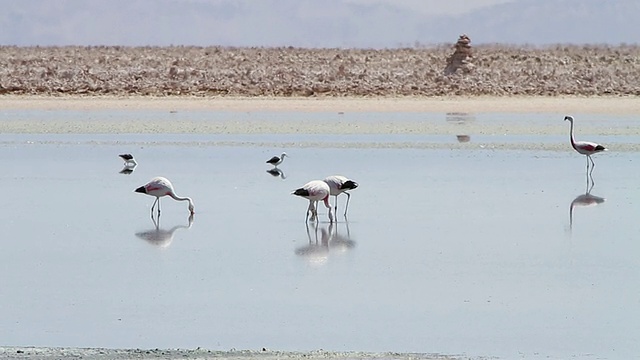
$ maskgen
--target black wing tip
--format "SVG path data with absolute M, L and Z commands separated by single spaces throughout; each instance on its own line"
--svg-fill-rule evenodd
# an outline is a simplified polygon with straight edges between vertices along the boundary
M 293 195 L 305 197 L 309 196 L 309 191 L 303 188 L 299 188 L 292 192 Z
M 348 190 L 356 189 L 359 186 L 358 183 L 352 180 L 347 180 L 342 184 L 341 189 Z
M 118 156 L 125 160 L 129 160 L 133 159 L 133 156 L 130 154 L 121 154 Z
M 606 151 L 609 150 L 605 147 L 601 145 L 597 145 L 595 148 L 596 151 Z
M 140 187 L 134 190 L 134 192 L 143 193 L 147 194 L 146 193 L 146 188 L 144 186 L 140 186 Z

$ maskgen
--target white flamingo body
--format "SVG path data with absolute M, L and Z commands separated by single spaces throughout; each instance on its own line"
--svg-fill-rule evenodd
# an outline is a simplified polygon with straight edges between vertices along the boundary
M 603 145 L 592 142 L 584 141 L 575 141 L 574 134 L 574 118 L 571 116 L 565 116 L 564 121 L 570 121 L 571 125 L 570 130 L 570 141 L 572 146 L 578 153 L 587 156 L 587 171 L 589 168 L 589 160 L 592 166 L 592 170 L 595 165 L 591 156 L 591 155 L 608 150 Z
M 194 214 L 194 205 L 192 199 L 188 197 L 181 197 L 176 195 L 172 184 L 169 180 L 163 177 L 154 177 L 151 181 L 144 185 L 134 190 L 136 192 L 143 193 L 152 196 L 157 197 L 151 209 L 152 217 L 153 215 L 153 210 L 157 202 L 158 205 L 158 216 L 160 213 L 160 202 L 159 204 L 160 197 L 169 196 L 175 200 L 180 201 L 188 201 L 189 205 L 188 208 L 191 214 Z
M 347 195 L 347 200 L 344 215 L 345 217 L 347 214 L 348 206 L 350 199 L 350 194 L 347 190 L 352 190 L 358 187 L 358 183 L 344 176 L 340 175 L 333 175 L 325 178 L 323 181 L 329 185 L 330 191 L 330 195 L 335 197 L 335 213 L 337 214 L 337 196 L 343 193 Z
M 270 159 L 265 162 L 267 163 L 276 166 L 280 165 L 284 160 L 285 157 L 288 156 L 284 151 L 278 158 L 278 156 L 274 156 Z
M 329 202 L 330 189 L 328 184 L 321 180 L 313 180 L 304 185 L 300 188 L 293 191 L 292 194 L 309 200 L 309 206 L 307 210 L 305 222 L 309 220 L 309 213 L 311 213 L 311 220 L 317 220 L 317 203 L 322 200 L 329 212 L 329 218 L 332 223 L 333 221 L 333 216 L 332 209 Z

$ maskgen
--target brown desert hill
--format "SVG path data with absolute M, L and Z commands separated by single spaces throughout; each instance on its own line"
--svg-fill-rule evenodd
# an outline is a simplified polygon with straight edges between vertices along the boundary
M 447 76 L 443 70 L 452 54 L 451 45 L 444 46 L 389 49 L 317 49 L 286 47 L 265 48 L 247 47 L 207 47 L 185 46 L 159 47 L 133 47 L 111 46 L 24 47 L 0 46 L 0 94 L 83 95 L 152 95 L 157 96 L 180 95 L 277 96 L 281 97 L 302 96 L 366 97 L 377 96 L 446 96 L 450 95 L 489 96 L 529 95 L 542 96 L 570 95 L 589 96 L 640 96 L 640 47 L 635 45 L 597 46 L 560 45 L 545 47 L 494 45 L 478 45 L 473 47 L 473 71 L 458 71 Z

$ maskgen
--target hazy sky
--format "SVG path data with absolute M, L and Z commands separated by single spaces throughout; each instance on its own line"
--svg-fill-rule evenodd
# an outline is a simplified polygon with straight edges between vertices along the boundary
M 471 37 L 474 44 L 491 43 L 520 44 L 638 44 L 640 40 L 636 18 L 640 11 L 640 0 L 342 0 L 0 0 L 0 45 L 100 45 L 149 46 L 183 45 L 336 47 L 401 47 L 453 43 L 462 32 Z
M 361 4 L 384 3 L 397 6 L 403 6 L 422 13 L 430 15 L 453 14 L 458 14 L 470 11 L 485 6 L 518 1 L 519 0 L 348 0 L 349 2 Z

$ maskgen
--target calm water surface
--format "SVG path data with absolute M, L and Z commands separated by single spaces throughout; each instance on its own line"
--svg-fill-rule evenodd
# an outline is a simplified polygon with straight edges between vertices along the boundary
M 315 349 L 444 353 L 509 358 L 632 358 L 640 355 L 640 263 L 638 237 L 640 230 L 640 153 L 615 151 L 595 156 L 594 186 L 588 194 L 583 157 L 571 151 L 376 149 L 201 145 L 202 135 L 4 135 L 0 135 L 3 190 L 0 266 L 0 338 L 5 345 L 134 348 L 179 348 L 311 350 Z M 296 187 L 331 174 L 344 174 L 361 184 L 352 194 L 348 220 L 329 225 L 325 211 L 321 211 L 319 225 L 304 225 L 307 201 L 288 194 Z M 156 226 L 148 213 L 154 198 L 132 192 L 157 174 L 171 178 L 178 194 L 193 197 L 197 209 L 193 219 L 189 219 L 186 204 L 163 198 L 161 222 Z M 285 176 L 271 176 L 265 160 L 284 150 L 291 156 L 280 166 Z M 140 164 L 131 174 L 124 174 L 117 153 L 133 152 Z M 295 135 L 264 135 L 265 142 L 295 142 Z M 355 136 L 331 136 L 330 141 L 363 141 Z M 557 139 L 541 136 L 533 141 L 549 142 Z M 341 215 L 346 197 L 341 197 L 338 211 Z

